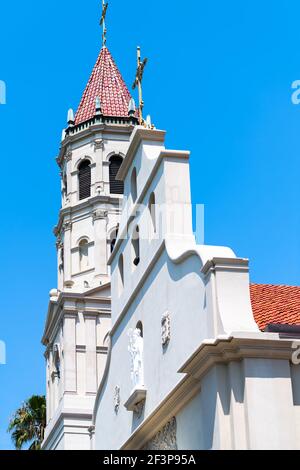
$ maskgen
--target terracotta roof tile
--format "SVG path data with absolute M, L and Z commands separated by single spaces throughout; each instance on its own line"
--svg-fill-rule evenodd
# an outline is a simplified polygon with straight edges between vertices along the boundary
M 294 286 L 277 285 L 257 284 L 250 284 L 250 293 L 253 313 L 256 322 L 262 331 L 269 323 L 277 324 L 300 325 L 300 287 Z
M 75 117 L 75 123 L 76 125 L 88 120 L 95 115 L 96 107 L 96 97 L 100 98 L 102 112 L 105 116 L 122 117 L 128 116 L 128 107 L 131 96 L 125 83 L 108 49 L 103 47 L 100 53 L 89 80 L 83 95 Z

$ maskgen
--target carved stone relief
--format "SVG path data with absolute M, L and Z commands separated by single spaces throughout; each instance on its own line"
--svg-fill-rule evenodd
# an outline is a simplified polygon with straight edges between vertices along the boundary
M 130 329 L 128 333 L 129 339 L 129 343 L 128 350 L 130 355 L 131 363 L 131 377 L 134 388 L 144 387 L 144 378 L 143 355 L 143 338 L 141 334 L 141 330 L 137 328 L 133 329 L 135 330 Z
M 165 451 L 172 450 L 178 450 L 177 441 L 177 426 L 176 419 L 174 416 L 162 429 L 162 430 L 157 433 L 147 444 L 143 450 L 152 450 L 150 451 L 159 450 Z
M 118 386 L 116 386 L 114 392 L 114 410 L 116 414 L 118 413 L 120 406 L 120 387 Z
M 161 334 L 162 346 L 165 347 L 169 344 L 171 337 L 171 333 L 170 316 L 169 312 L 167 312 L 162 316 L 161 325 Z

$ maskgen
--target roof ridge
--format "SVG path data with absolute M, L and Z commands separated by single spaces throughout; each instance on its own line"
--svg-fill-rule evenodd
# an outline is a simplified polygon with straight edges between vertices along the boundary
M 274 287 L 292 288 L 300 288 L 300 286 L 295 285 L 281 284 L 274 284 L 258 283 L 254 283 L 250 282 L 250 286 L 257 286 Z

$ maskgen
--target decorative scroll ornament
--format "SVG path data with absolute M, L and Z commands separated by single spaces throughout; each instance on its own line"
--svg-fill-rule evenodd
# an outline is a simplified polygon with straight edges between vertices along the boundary
M 94 148 L 95 152 L 97 150 L 102 150 L 104 147 L 104 143 L 103 139 L 95 139 L 94 142 Z
M 120 387 L 118 386 L 116 386 L 114 392 L 114 409 L 116 414 L 118 413 L 120 406 Z
M 108 211 L 102 209 L 98 209 L 93 212 L 93 218 L 94 222 L 95 220 L 106 219 L 108 215 Z
M 143 338 L 141 335 L 141 331 L 138 327 L 133 330 L 131 328 L 128 333 L 129 339 L 129 343 L 128 350 L 130 354 L 131 360 L 131 377 L 134 388 L 142 388 L 144 385 L 144 378 L 143 355 Z
M 169 344 L 171 337 L 171 333 L 170 316 L 169 312 L 167 312 L 162 316 L 161 325 L 161 332 L 162 346 L 165 347 Z

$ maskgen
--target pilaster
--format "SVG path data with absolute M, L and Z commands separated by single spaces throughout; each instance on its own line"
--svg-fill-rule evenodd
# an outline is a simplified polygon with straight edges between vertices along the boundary
M 64 387 L 65 393 L 76 393 L 77 389 L 77 381 L 76 374 L 77 370 L 76 365 L 76 325 L 77 313 L 66 313 L 64 317 L 64 377 Z
M 103 275 L 107 275 L 107 231 L 108 215 L 108 211 L 100 209 L 93 211 L 94 234 L 95 238 L 95 276 Z
M 71 238 L 72 222 L 70 221 L 66 221 L 63 226 L 64 234 L 64 283 L 65 287 L 71 287 L 72 285 L 71 274 Z

